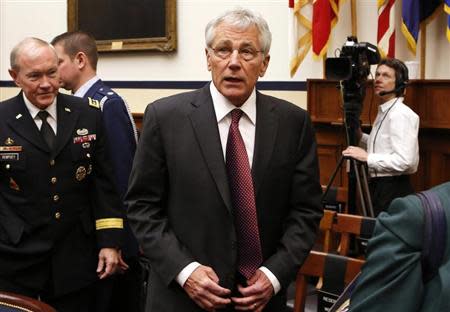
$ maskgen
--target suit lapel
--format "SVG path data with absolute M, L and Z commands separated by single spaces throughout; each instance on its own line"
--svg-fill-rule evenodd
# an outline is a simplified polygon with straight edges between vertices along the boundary
M 53 152 L 54 156 L 58 155 L 66 144 L 68 140 L 72 137 L 75 126 L 78 119 L 79 114 L 78 110 L 74 109 L 72 105 L 68 105 L 68 101 L 64 97 L 64 96 L 59 93 L 57 103 L 57 132 L 55 148 Z
M 232 209 L 228 181 L 219 133 L 211 96 L 209 90 L 209 84 L 200 90 L 200 94 L 193 102 L 194 109 L 189 115 L 193 128 L 203 154 L 204 158 L 216 184 L 224 202 L 229 211 Z
M 272 156 L 273 150 L 275 143 L 278 127 L 279 120 L 275 112 L 275 104 L 267 100 L 267 97 L 258 92 L 257 91 L 256 110 L 256 127 L 254 151 L 254 155 L 252 167 L 252 175 L 254 183 L 255 195 L 256 196 L 260 185 L 264 177 L 265 172 Z
M 16 97 L 15 105 L 7 122 L 13 131 L 17 133 L 26 140 L 37 147 L 45 152 L 50 152 L 49 148 L 40 134 L 39 130 L 35 122 L 32 118 L 24 102 L 22 92 Z

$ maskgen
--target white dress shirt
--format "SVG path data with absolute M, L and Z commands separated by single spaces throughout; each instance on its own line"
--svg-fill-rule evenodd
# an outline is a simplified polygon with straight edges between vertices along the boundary
M 243 139 L 249 160 L 250 168 L 252 165 L 254 150 L 256 119 L 256 92 L 254 88 L 253 91 L 249 97 L 240 108 L 244 113 L 239 122 L 239 130 Z M 223 153 L 225 161 L 226 155 L 226 149 L 229 129 L 231 122 L 231 111 L 237 107 L 235 106 L 218 91 L 213 82 L 210 82 L 210 91 L 216 116 Z M 176 277 L 176 281 L 182 286 L 195 269 L 202 264 L 196 262 L 192 262 L 183 269 Z M 259 268 L 268 278 L 272 284 L 275 295 L 281 289 L 281 285 L 275 275 L 267 268 L 263 266 Z
M 367 149 L 368 155 L 367 163 L 371 177 L 379 177 L 403 175 L 411 174 L 416 172 L 418 167 L 419 159 L 418 133 L 419 129 L 419 116 L 407 106 L 403 102 L 403 97 L 397 97 L 379 106 L 377 115 L 370 135 L 364 134 L 361 140 L 361 146 Z
M 84 96 L 91 87 L 93 85 L 100 79 L 98 76 L 94 76 L 83 84 L 73 95 L 77 97 L 83 98 Z
M 56 100 L 56 96 L 52 104 L 45 109 L 49 114 L 48 118 L 47 116 L 47 121 L 52 128 L 56 136 L 57 132 L 57 119 Z M 42 127 L 42 122 L 41 118 L 36 115 L 42 110 L 40 109 L 34 105 L 26 98 L 25 93 L 23 93 L 23 98 L 26 106 L 38 128 L 40 131 L 41 125 Z

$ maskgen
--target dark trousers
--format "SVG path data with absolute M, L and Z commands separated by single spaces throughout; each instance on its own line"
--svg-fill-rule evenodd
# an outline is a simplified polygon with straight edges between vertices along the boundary
M 122 274 L 117 274 L 97 282 L 95 286 L 96 300 L 95 299 L 96 312 L 121 312 L 125 311 L 130 312 L 140 312 L 144 311 L 144 306 L 145 296 L 143 287 L 145 274 L 144 270 L 140 262 L 138 257 L 134 257 L 125 259 L 130 268 Z
M 3 291 L 24 295 L 29 297 L 41 300 L 54 308 L 59 312 L 96 312 L 93 303 L 94 295 L 91 286 L 63 295 L 55 296 L 51 290 L 38 290 L 23 286 L 20 285 L 12 281 L 0 277 L 0 290 Z
M 415 192 L 411 184 L 409 175 L 402 175 L 398 176 L 381 177 L 371 178 L 369 182 L 369 187 L 371 195 L 375 217 L 382 211 L 387 210 L 392 200 L 399 197 L 403 197 L 411 194 Z

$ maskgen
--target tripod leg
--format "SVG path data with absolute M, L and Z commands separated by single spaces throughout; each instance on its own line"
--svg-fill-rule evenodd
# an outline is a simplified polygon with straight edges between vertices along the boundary
M 342 165 L 344 158 L 345 157 L 341 156 L 337 165 L 333 173 L 328 182 L 325 190 L 322 197 L 322 202 L 324 201 L 329 191 L 336 176 L 336 175 L 340 169 Z
M 368 216 L 371 217 L 375 217 L 373 208 L 372 201 L 369 189 L 367 176 L 364 164 L 361 163 L 361 168 L 363 184 L 363 188 L 364 190 L 368 208 Z
M 352 164 L 354 169 L 357 183 L 358 191 L 358 192 L 360 196 L 361 205 L 364 217 L 365 216 L 369 215 L 367 213 L 366 204 L 362 187 L 362 184 L 359 170 L 358 165 L 356 160 L 352 159 L 351 160 Z

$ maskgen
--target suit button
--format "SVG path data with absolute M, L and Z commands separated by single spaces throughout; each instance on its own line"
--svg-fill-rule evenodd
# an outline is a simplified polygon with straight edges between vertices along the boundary
M 237 248 L 237 242 L 236 241 L 232 241 L 231 246 L 232 250 L 236 250 Z
M 54 184 L 56 184 L 57 180 L 57 178 L 56 177 L 52 177 L 51 179 L 51 183 Z
M 5 167 L 8 171 L 10 168 L 10 164 L 6 164 Z
M 53 159 L 51 160 L 50 161 L 50 166 L 54 166 L 55 164 L 55 160 Z
M 59 195 L 54 195 L 53 198 L 54 203 L 55 202 L 59 201 Z
M 61 217 L 61 213 L 60 212 L 56 212 L 55 215 L 55 219 L 60 219 Z

